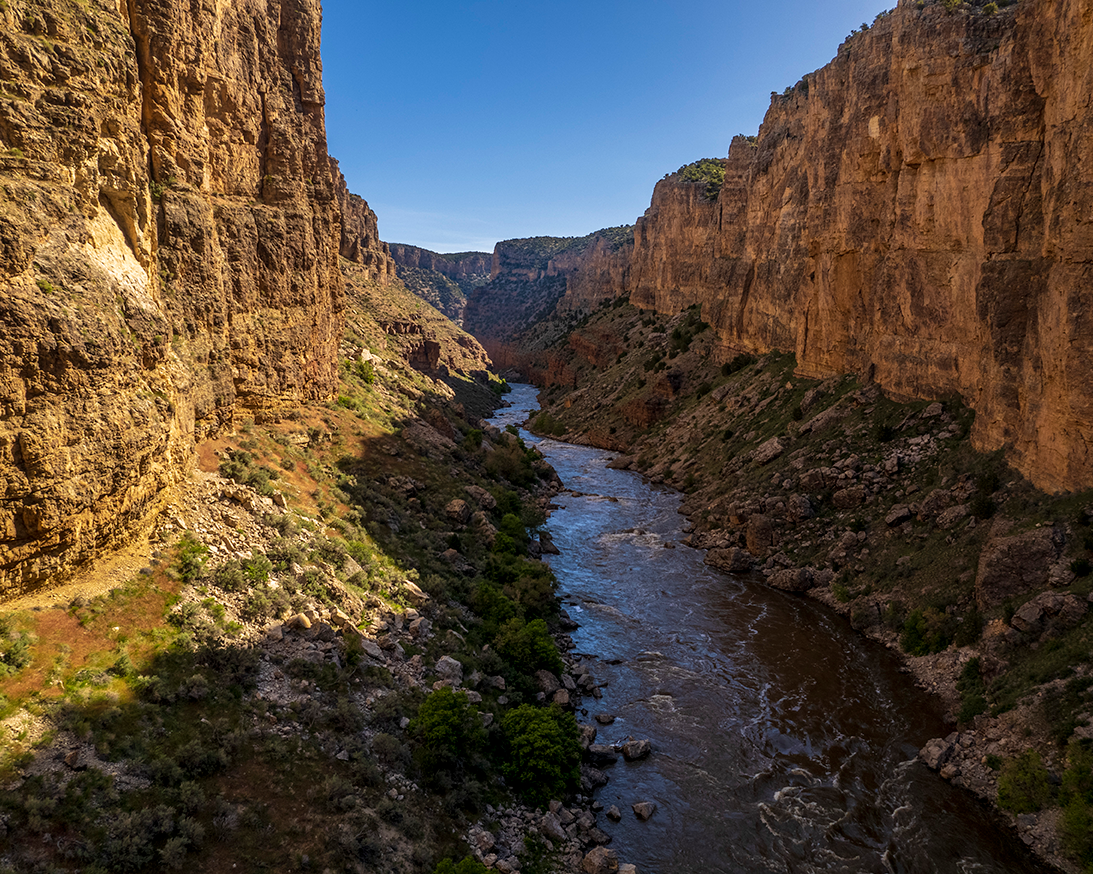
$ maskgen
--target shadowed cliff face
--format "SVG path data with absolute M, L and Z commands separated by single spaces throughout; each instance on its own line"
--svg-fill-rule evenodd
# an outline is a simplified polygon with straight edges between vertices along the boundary
M 41 585 L 118 540 L 161 506 L 162 490 L 184 475 L 196 441 L 243 416 L 265 417 L 297 399 L 329 396 L 335 385 L 343 302 L 339 269 L 340 209 L 326 146 L 319 51 L 319 0 L 233 0 L 215 5 L 139 0 L 54 3 L 20 0 L 0 12 L 0 404 L 0 595 Z M 374 254 L 378 279 L 384 252 Z
M 802 375 L 863 372 L 896 396 L 961 395 L 977 412 L 974 440 L 983 449 L 1009 448 L 1011 462 L 1046 490 L 1093 485 L 1093 314 L 1089 293 L 1093 258 L 1093 19 L 1087 2 L 1026 2 L 991 16 L 906 3 L 842 45 L 836 58 L 784 95 L 774 97 L 756 142 L 735 138 L 718 203 L 704 201 L 700 187 L 669 178 L 657 185 L 649 212 L 638 222 L 625 290 L 636 305 L 671 314 L 697 303 L 718 332 L 727 356 L 741 350 L 794 350 Z

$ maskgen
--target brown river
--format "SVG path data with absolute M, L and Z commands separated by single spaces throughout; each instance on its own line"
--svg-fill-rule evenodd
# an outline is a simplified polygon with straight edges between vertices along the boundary
M 585 698 L 586 722 L 597 713 L 613 713 L 617 721 L 600 729 L 598 743 L 618 743 L 630 736 L 652 740 L 654 753 L 646 760 L 607 767 L 610 782 L 595 795 L 606 806 L 617 805 L 624 815 L 617 825 L 599 817 L 622 861 L 635 863 L 642 874 L 704 872 L 902 872 L 1034 872 L 1044 870 L 1004 824 L 972 796 L 950 786 L 914 758 L 926 739 L 949 733 L 933 700 L 915 686 L 893 653 L 855 633 L 842 618 L 818 604 L 706 567 L 702 552 L 678 544 L 686 521 L 678 512 L 680 496 L 631 472 L 607 469 L 613 453 L 536 438 L 523 430 L 520 435 L 540 448 L 572 494 L 562 493 L 546 526 L 562 554 L 549 557 L 568 613 L 582 626 L 571 635 L 597 680 L 606 683 L 601 701 Z M 534 387 L 517 385 L 494 424 L 521 424 L 537 406 Z M 632 803 L 655 801 L 656 813 L 643 823 L 631 811 Z

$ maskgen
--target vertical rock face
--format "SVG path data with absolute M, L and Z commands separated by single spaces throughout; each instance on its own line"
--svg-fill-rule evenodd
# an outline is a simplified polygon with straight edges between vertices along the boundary
M 319 44 L 321 18 L 318 0 L 227 0 L 217 3 L 138 0 L 12 0 L 0 10 L 0 363 L 0 596 L 45 583 L 115 542 L 158 508 L 163 490 L 185 473 L 196 440 L 243 416 L 264 416 L 300 398 L 328 396 L 336 384 L 336 355 L 342 320 L 339 203 L 326 149 Z
M 634 303 L 669 313 L 698 302 L 729 350 L 794 350 L 802 373 L 865 372 L 895 395 L 927 397 L 959 392 L 978 412 L 973 438 L 981 448 L 1008 447 L 1012 463 L 1049 491 L 1093 485 L 1093 106 L 1093 17 L 1088 0 L 1027 0 L 994 15 L 902 0 L 898 8 L 844 43 L 834 60 L 773 100 L 756 142 L 734 139 L 719 202 L 704 202 L 700 187 L 663 180 L 637 229 L 627 288 Z
M 395 276 L 395 263 L 388 245 L 379 239 L 378 219 L 375 213 L 361 197 L 350 192 L 336 160 L 331 157 L 330 161 L 341 215 L 340 256 L 361 266 L 369 280 L 386 286 Z
M 393 258 L 398 266 L 435 271 L 455 280 L 474 280 L 490 274 L 493 262 L 492 254 L 484 252 L 467 252 L 448 255 L 405 244 L 390 244 L 390 250 Z

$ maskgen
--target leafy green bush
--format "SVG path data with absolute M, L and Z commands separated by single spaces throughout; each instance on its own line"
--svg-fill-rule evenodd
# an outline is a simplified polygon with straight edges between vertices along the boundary
M 901 648 L 910 655 L 919 656 L 940 652 L 948 647 L 952 640 L 957 623 L 953 618 L 933 608 L 926 608 L 926 610 L 916 610 L 911 613 L 903 624 L 900 639 Z
M 172 567 L 182 581 L 188 583 L 197 579 L 201 574 L 208 555 L 208 548 L 203 544 L 189 531 L 185 531 L 179 541 L 176 548 L 176 556 Z
M 966 664 L 957 683 L 957 689 L 961 696 L 962 705 L 957 718 L 958 722 L 962 724 L 969 723 L 975 716 L 987 711 L 986 690 L 981 671 L 981 663 L 979 658 L 975 657 Z
M 541 708 L 525 704 L 507 712 L 502 720 L 502 727 L 508 746 L 508 756 L 502 770 L 515 788 L 533 803 L 544 804 L 553 798 L 560 798 L 578 785 L 581 754 L 577 725 L 573 715 L 555 706 Z
M 274 495 L 274 490 L 270 483 L 278 478 L 277 472 L 267 466 L 256 464 L 252 454 L 243 450 L 232 449 L 229 453 L 229 458 L 222 461 L 219 466 L 219 471 L 221 475 L 252 488 L 260 494 L 268 497 Z M 339 398 L 340 404 L 343 398 Z
M 1074 743 L 1068 748 L 1067 767 L 1062 779 L 1060 802 L 1064 811 L 1060 827 L 1060 832 L 1066 852 L 1089 870 L 1093 867 L 1093 750 L 1088 743 Z
M 421 744 L 415 752 L 415 759 L 428 777 L 433 777 L 438 770 L 461 772 L 467 770 L 472 757 L 478 754 L 485 745 L 486 733 L 476 712 L 471 706 L 465 692 L 454 692 L 450 687 L 443 687 L 425 698 L 410 726 L 410 732 Z
M 508 664 L 521 674 L 529 676 L 542 669 L 557 673 L 562 671 L 563 666 L 553 640 L 550 636 L 546 623 L 543 619 L 536 619 L 526 623 L 519 617 L 510 620 L 503 625 L 494 643 L 494 648 Z
M 1016 814 L 1030 813 L 1040 810 L 1051 801 L 1052 791 L 1047 771 L 1043 766 L 1038 752 L 1030 750 L 1020 756 L 1009 760 L 1004 764 L 999 778 L 998 801 L 999 806 Z
M 31 661 L 31 657 L 29 649 L 30 641 L 29 635 L 25 632 L 15 633 L 14 624 L 9 616 L 0 617 L 0 677 L 16 673 L 29 665 Z

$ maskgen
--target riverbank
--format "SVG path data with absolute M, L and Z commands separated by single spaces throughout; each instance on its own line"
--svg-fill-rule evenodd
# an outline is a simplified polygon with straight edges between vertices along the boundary
M 16 872 L 99 870 L 373 870 L 426 874 L 483 846 L 466 828 L 481 815 L 504 824 L 517 817 L 538 835 L 551 815 L 576 829 L 546 850 L 550 858 L 580 853 L 565 871 L 577 871 L 597 837 L 587 825 L 591 802 L 580 782 L 581 736 L 569 710 L 539 705 L 536 672 L 559 665 L 550 631 L 560 620 L 549 567 L 528 557 L 557 479 L 536 451 L 477 418 L 500 403 L 498 379 L 450 370 L 430 375 L 411 366 L 399 343 L 362 312 L 352 314 L 336 403 L 305 405 L 278 422 L 242 422 L 236 432 L 202 444 L 193 476 L 183 482 L 132 557 L 145 558 L 122 579 L 124 564 L 97 565 L 67 588 L 50 590 L 0 616 L 0 867 Z M 549 781 L 539 754 L 521 754 L 521 739 L 545 727 L 556 731 L 567 768 Z M 538 844 L 499 844 L 493 866 L 534 872 Z M 541 813 L 528 806 L 539 787 L 569 802 L 565 812 Z M 579 688 L 588 671 L 574 664 Z
M 898 650 L 923 687 L 939 694 L 962 732 L 926 758 L 949 780 L 1005 808 L 1021 835 L 1044 859 L 1068 871 L 1089 854 L 1088 837 L 1061 824 L 1063 806 L 1079 817 L 1088 800 L 1065 787 L 1086 772 L 1079 749 L 1090 711 L 1089 618 L 1090 494 L 1044 496 L 1006 468 L 999 457 L 976 454 L 968 442 L 972 414 L 952 400 L 900 403 L 851 378 L 812 380 L 796 378 L 791 355 L 715 362 L 695 311 L 665 320 L 623 305 L 599 310 L 577 333 L 582 337 L 552 351 L 556 373 L 565 373 L 567 385 L 547 385 L 533 430 L 627 453 L 618 463 L 688 493 L 682 509 L 693 522 L 689 543 L 707 549 L 710 563 L 734 573 L 761 573 L 768 584 L 822 601 L 849 618 L 855 629 Z M 1040 758 L 1033 777 L 1059 789 L 1016 799 L 998 790 L 1018 780 L 1033 751 Z

